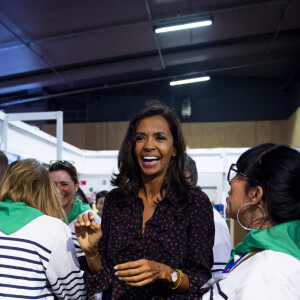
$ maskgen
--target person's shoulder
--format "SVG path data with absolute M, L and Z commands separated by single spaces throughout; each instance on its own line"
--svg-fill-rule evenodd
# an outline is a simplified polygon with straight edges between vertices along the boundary
M 235 270 L 242 269 L 247 273 L 248 279 L 249 280 L 259 281 L 267 279 L 270 281 L 276 280 L 280 277 L 284 278 L 287 277 L 291 278 L 295 276 L 300 280 L 300 261 L 294 257 L 288 254 L 277 251 L 269 250 L 264 250 L 257 253 L 248 259 L 241 263 L 241 265 Z
M 262 250 L 243 262 L 235 269 L 230 273 L 231 281 L 237 283 L 241 290 L 247 286 L 250 287 L 267 286 L 271 287 L 272 286 L 279 289 L 284 289 L 288 291 L 298 290 L 300 278 L 300 261 L 291 255 L 276 251 L 270 250 Z M 246 282 L 243 278 L 247 278 Z
M 212 205 L 208 197 L 201 189 L 196 187 L 197 188 L 192 188 L 188 190 L 187 195 L 186 195 L 188 203 L 187 208 L 187 212 L 188 214 L 192 212 L 198 212 L 195 214 L 199 217 L 204 214 L 208 214 L 208 212 L 213 210 L 212 209 Z M 212 211 L 211 213 L 212 216 Z
M 193 203 L 206 202 L 210 201 L 207 195 L 198 187 L 193 187 L 195 188 L 191 188 L 188 190 L 187 197 L 189 201 L 189 202 Z
M 40 223 L 44 225 L 42 226 L 52 226 L 49 228 L 68 228 L 68 226 L 61 220 L 57 218 L 46 215 L 43 215 L 33 220 L 32 222 Z
M 32 240 L 42 244 L 51 246 L 50 245 L 54 243 L 55 240 L 64 240 L 68 239 L 71 235 L 71 231 L 69 227 L 60 219 L 45 215 L 42 215 L 33 220 L 23 228 L 24 230 L 19 233 L 27 237 L 29 235 Z
M 111 190 L 110 190 L 106 196 L 105 195 L 105 199 L 110 198 L 114 198 L 118 196 L 121 192 L 121 189 L 119 188 L 115 188 Z
M 257 255 L 257 265 L 261 262 L 265 262 L 265 264 L 268 264 L 268 268 L 271 269 L 279 270 L 283 269 L 283 267 L 288 270 L 289 273 L 293 268 L 297 268 L 300 275 L 300 260 L 299 260 L 293 256 L 282 252 L 270 250 L 265 250 L 260 252 Z
M 219 287 L 215 288 L 216 294 L 221 287 L 223 293 L 227 295 L 229 299 L 284 299 L 282 295 L 290 294 L 298 295 L 298 289 L 300 278 L 300 261 L 293 257 L 287 254 L 270 250 L 263 250 L 250 257 L 245 259 L 234 269 L 219 283 Z M 295 300 L 299 298 L 291 298 Z M 275 293 L 273 289 L 277 290 Z
M 294 285 L 299 287 L 300 277 L 300 260 L 291 255 L 284 253 L 276 251 L 269 250 L 265 250 L 265 257 L 268 256 L 267 264 L 266 268 L 268 269 L 271 282 L 272 281 L 283 282 L 294 283 Z M 261 261 L 263 262 L 266 258 Z
M 104 205 L 107 206 L 107 205 L 112 206 L 116 205 L 117 202 L 120 196 L 121 192 L 122 191 L 118 188 L 115 188 L 108 192 L 109 193 L 105 196 L 105 200 Z

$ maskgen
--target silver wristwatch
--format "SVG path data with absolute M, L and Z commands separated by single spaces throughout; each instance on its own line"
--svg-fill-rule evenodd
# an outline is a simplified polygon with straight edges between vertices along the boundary
M 174 270 L 171 275 L 171 280 L 173 284 L 175 284 L 178 278 L 178 275 L 176 270 Z

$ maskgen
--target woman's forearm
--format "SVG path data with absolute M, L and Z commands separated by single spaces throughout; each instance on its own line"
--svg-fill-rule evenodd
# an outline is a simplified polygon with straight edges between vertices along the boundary
M 102 264 L 100 256 L 98 252 L 96 253 L 98 254 L 86 254 L 86 260 L 91 274 L 95 274 L 99 272 L 102 267 Z

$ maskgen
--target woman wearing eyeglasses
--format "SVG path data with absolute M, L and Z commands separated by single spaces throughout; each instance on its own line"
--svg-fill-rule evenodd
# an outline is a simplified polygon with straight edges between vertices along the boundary
M 62 220 L 65 216 L 59 194 L 52 181 L 47 170 L 37 161 L 33 159 L 26 159 L 21 161 L 17 161 L 10 164 L 1 182 L 0 189 L 0 299 L 44 299 L 48 300 L 61 299 L 86 299 L 87 295 L 83 273 L 80 269 L 71 235 L 70 229 Z
M 152 103 L 136 115 L 131 121 L 119 153 L 118 163 L 120 173 L 114 177 L 113 182 L 118 188 L 110 192 L 105 198 L 101 228 L 93 222 L 93 217 L 84 215 L 75 223 L 78 239 L 86 254 L 88 268 L 86 276 L 89 290 L 93 292 L 103 291 L 103 299 L 199 299 L 202 293 L 201 286 L 211 277 L 210 270 L 213 262 L 212 251 L 214 240 L 214 227 L 212 207 L 206 195 L 187 181 L 184 173 L 185 145 L 178 121 L 174 112 L 166 106 L 156 103 Z
M 101 219 L 91 208 L 87 203 L 84 203 L 80 200 L 75 198 L 75 195 L 78 189 L 79 185 L 79 181 L 77 171 L 74 165 L 74 162 L 61 160 L 57 161 L 51 161 L 50 163 L 49 170 L 51 177 L 59 191 L 60 192 L 63 208 L 67 216 L 68 225 L 70 228 L 73 236 L 73 240 L 76 248 L 77 255 L 78 257 L 84 255 L 84 254 L 80 247 L 75 234 L 74 223 L 78 215 L 90 212 L 93 213 L 96 222 L 100 224 L 101 223 Z
M 286 299 L 293 300 L 300 299 L 300 169 L 300 153 L 286 145 L 277 145 L 269 143 L 257 146 L 247 150 L 229 170 L 228 177 L 230 188 L 227 199 L 227 215 L 238 221 L 241 226 L 249 232 L 241 243 L 232 250 L 231 257 L 223 272 L 215 282 L 211 280 L 203 287 L 209 287 L 210 291 L 203 296 L 202 300 L 215 299 L 245 300 L 262 299 L 279 300 Z

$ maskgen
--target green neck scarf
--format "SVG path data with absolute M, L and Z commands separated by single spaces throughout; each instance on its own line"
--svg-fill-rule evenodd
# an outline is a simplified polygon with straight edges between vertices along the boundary
M 281 252 L 288 254 L 300 260 L 300 220 L 295 220 L 293 221 L 287 222 L 276 225 L 263 230 L 254 229 L 248 233 L 242 242 L 232 249 L 231 253 L 231 257 L 227 265 L 234 259 L 234 255 L 252 252 L 259 249 L 267 250 L 271 250 Z
M 8 199 L 3 202 L 0 202 L 0 228 L 5 234 L 9 235 L 16 232 L 23 227 L 29 223 L 34 219 L 44 214 L 36 209 L 29 206 L 22 202 L 15 202 L 9 199 Z
M 67 216 L 68 223 L 70 223 L 76 219 L 78 215 L 79 215 L 88 210 L 91 210 L 91 207 L 87 204 L 82 202 L 78 199 L 75 199 L 74 203 L 73 204 L 72 208 L 70 212 Z

